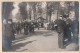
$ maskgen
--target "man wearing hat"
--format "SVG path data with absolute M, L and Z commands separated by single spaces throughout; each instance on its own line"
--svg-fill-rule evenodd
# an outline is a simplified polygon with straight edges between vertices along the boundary
M 7 21 L 6 28 L 6 32 L 5 30 L 6 34 L 6 36 L 7 40 L 6 38 L 8 45 L 7 44 L 9 50 L 10 48 L 11 50 L 12 40 L 16 39 L 15 38 L 14 31 L 12 21 L 12 19 L 8 19 Z
M 71 41 L 71 37 L 72 25 L 72 21 L 67 15 L 66 17 L 66 34 L 68 37 L 68 39 L 69 43 Z
M 64 20 L 62 20 L 62 16 L 60 16 L 58 20 L 55 21 L 55 24 L 57 24 L 57 28 L 58 36 L 58 42 L 59 48 L 63 49 L 64 47 L 64 33 L 65 31 L 64 30 L 66 26 L 66 24 Z

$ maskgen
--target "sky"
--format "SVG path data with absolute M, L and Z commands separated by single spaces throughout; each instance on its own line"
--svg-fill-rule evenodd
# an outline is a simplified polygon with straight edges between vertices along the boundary
M 14 16 L 18 13 L 19 9 L 19 5 L 18 7 L 19 3 L 18 2 L 14 2 L 13 4 L 14 8 L 12 11 L 13 16 L 16 17 Z
M 20 2 L 14 2 L 13 5 L 14 9 L 12 10 L 13 20 L 12 18 L 13 22 L 16 22 L 17 20 L 15 16 L 16 16 L 16 15 L 19 11 L 19 6 L 18 6 Z

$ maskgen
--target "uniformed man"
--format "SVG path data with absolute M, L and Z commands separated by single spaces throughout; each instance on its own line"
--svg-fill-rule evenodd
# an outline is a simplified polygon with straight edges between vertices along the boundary
M 34 23 L 32 21 L 31 26 L 31 32 L 34 32 Z
M 71 35 L 72 27 L 72 23 L 71 19 L 67 17 L 66 24 L 67 24 L 66 27 L 66 34 L 68 37 L 68 41 L 71 42 Z
M 21 20 L 19 23 L 19 32 L 21 35 L 21 28 L 22 30 L 21 24 Z
M 19 23 L 18 21 L 16 25 L 17 29 L 16 27 L 17 31 L 17 34 L 19 34 L 19 30 L 20 28 Z
M 27 35 L 28 33 L 28 28 L 29 30 L 28 26 L 28 22 L 26 21 L 25 21 L 24 26 L 24 34 Z
M 4 50 L 8 50 L 8 46 L 6 45 L 8 45 L 6 33 L 6 28 L 7 22 L 5 18 L 3 21 L 2 27 L 3 25 L 2 30 L 2 49 Z
M 64 20 L 62 20 L 62 16 L 60 16 L 58 20 L 54 22 L 58 25 L 57 26 L 58 38 L 58 42 L 59 48 L 64 48 L 64 32 L 66 31 L 64 31 L 66 24 Z
M 5 33 L 4 37 L 5 37 L 4 41 L 6 42 L 5 45 L 6 43 L 7 50 L 11 50 L 12 46 L 11 47 L 12 43 L 12 39 L 13 41 L 15 39 L 13 27 L 12 20 L 10 19 L 8 19 L 6 25 L 5 29 Z
M 37 23 L 37 27 L 39 31 L 39 29 L 40 25 L 38 20 Z

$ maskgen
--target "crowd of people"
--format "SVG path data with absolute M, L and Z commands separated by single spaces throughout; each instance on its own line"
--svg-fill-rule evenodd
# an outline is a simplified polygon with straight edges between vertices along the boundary
M 56 29 L 58 33 L 58 44 L 60 49 L 61 48 L 61 49 L 65 48 L 65 46 L 67 43 L 71 43 L 73 41 L 73 42 L 78 44 L 78 25 L 77 25 L 77 27 L 74 28 L 74 21 L 73 21 L 66 15 L 60 16 L 59 19 L 55 20 L 55 24 L 56 24 Z M 75 29 L 76 28 L 77 31 L 77 33 L 76 32 L 73 32 Z M 78 22 L 75 23 L 78 24 Z M 74 36 L 76 36 L 75 38 Z M 65 41 L 67 39 L 67 41 Z M 74 34 L 74 33 L 76 33 Z M 77 20 L 76 21 L 77 21 Z M 73 36 L 72 35 L 73 35 Z M 73 38 L 72 38 L 73 37 Z M 75 41 L 76 40 L 76 41 Z
M 43 27 L 43 23 L 39 22 L 36 21 L 36 22 L 31 21 L 29 22 L 25 20 L 26 21 L 23 21 L 13 22 L 12 19 L 4 19 L 3 22 L 3 33 L 2 37 L 3 35 L 2 40 L 3 38 L 2 43 L 3 47 L 2 45 L 3 50 L 11 50 L 12 46 L 11 48 L 12 42 L 14 39 L 15 41 L 15 35 L 17 34 L 21 34 L 22 32 L 24 35 L 28 35 L 30 33 L 34 33 L 35 28 L 37 28 L 39 30 L 40 27 Z M 23 29 L 23 32 L 22 31 Z M 6 47 L 6 45 L 7 45 L 7 46 Z
M 24 34 L 26 35 L 30 32 L 34 32 L 34 27 L 36 27 L 32 24 L 35 24 L 33 22 L 29 22 L 25 21 L 26 22 L 21 22 L 13 23 L 15 32 L 17 34 L 21 33 L 21 30 L 24 29 Z
M 39 30 L 40 27 L 47 29 L 45 30 L 50 30 L 48 29 L 52 30 L 56 30 L 58 33 L 58 42 L 59 48 L 63 48 L 65 44 L 65 39 L 68 39 L 69 42 L 73 41 L 72 40 L 71 32 L 72 34 L 73 32 L 73 23 L 70 18 L 69 18 L 65 15 L 66 16 L 61 16 L 56 20 L 53 22 L 47 23 L 39 22 L 35 21 L 37 22 L 29 21 L 31 22 L 25 21 L 12 22 L 12 19 L 6 19 L 8 20 L 4 19 L 3 22 L 3 31 L 2 40 L 3 38 L 2 42 L 2 46 L 3 50 L 10 50 L 11 49 L 12 41 L 15 40 L 15 34 L 21 34 L 23 29 L 24 33 L 22 34 L 27 35 L 30 33 L 34 33 L 35 28 L 37 28 Z M 73 35 L 74 35 L 75 34 L 73 34 Z

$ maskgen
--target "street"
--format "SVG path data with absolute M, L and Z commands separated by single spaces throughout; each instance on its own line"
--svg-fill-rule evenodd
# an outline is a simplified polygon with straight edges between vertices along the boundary
M 79 9 L 79 2 L 73 1 L 66 1 L 68 2 L 64 1 L 52 1 L 46 2 L 48 1 L 42 2 L 31 2 L 27 1 L 29 2 L 2 2 L 2 51 L 20 52 L 45 52 L 62 51 L 79 51 L 79 11 L 78 13 Z
M 16 35 L 16 40 L 13 41 L 12 46 L 13 47 L 12 51 L 19 51 L 20 52 L 21 51 L 26 52 L 24 51 L 33 52 L 43 52 L 44 51 L 45 52 L 50 51 L 48 52 L 55 51 L 68 51 L 66 50 L 70 51 L 68 50 L 72 51 L 76 49 L 77 48 L 74 48 L 72 43 L 70 43 L 70 44 L 65 47 L 67 48 L 62 49 L 58 48 L 58 35 L 56 31 L 54 30 L 46 30 L 42 28 L 38 30 L 37 28 L 34 33 L 30 33 L 27 35 L 23 35 L 23 33 L 21 34 Z M 75 45 L 75 47 L 76 47 L 76 46 Z

